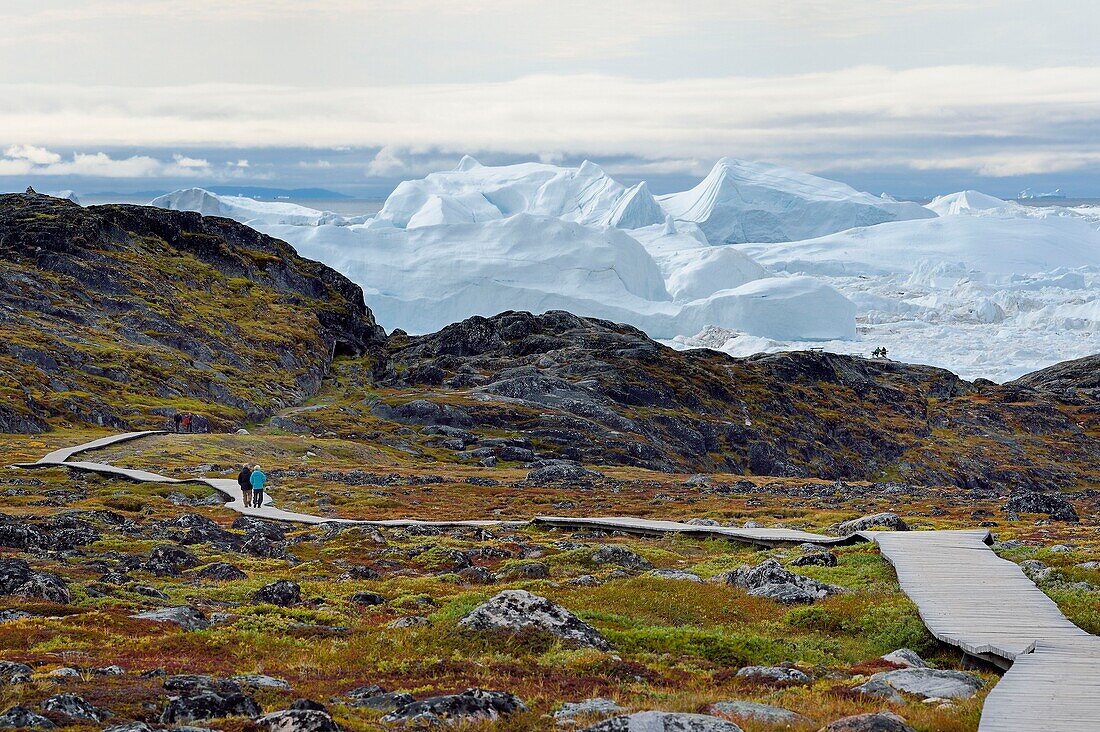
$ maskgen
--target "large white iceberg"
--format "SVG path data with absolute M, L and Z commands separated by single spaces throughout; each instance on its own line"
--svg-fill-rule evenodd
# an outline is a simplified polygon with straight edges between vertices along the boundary
M 691 190 L 659 197 L 658 202 L 675 219 L 697 223 L 711 244 L 791 241 L 821 236 L 856 227 L 909 219 L 932 218 L 935 213 L 916 203 L 897 201 L 857 191 L 845 184 L 773 165 L 723 158 L 717 162 L 706 178 Z

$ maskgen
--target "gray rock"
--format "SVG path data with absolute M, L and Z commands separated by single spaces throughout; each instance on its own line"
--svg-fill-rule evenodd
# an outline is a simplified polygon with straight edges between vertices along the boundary
M 283 679 L 260 674 L 247 674 L 232 676 L 230 680 L 242 687 L 250 687 L 256 689 L 269 689 L 290 690 L 291 686 L 287 681 Z
M 926 668 L 927 664 L 917 653 L 907 648 L 901 648 L 882 656 L 881 659 L 902 666 L 912 668 Z
M 547 632 L 574 646 L 596 648 L 600 650 L 609 650 L 609 644 L 593 627 L 582 621 L 564 608 L 542 597 L 523 590 L 505 590 L 480 605 L 459 621 L 459 627 L 474 630 L 516 632 L 531 630 Z
M 1082 562 L 1075 565 L 1076 568 L 1088 570 L 1095 570 L 1100 569 L 1100 561 L 1085 561 L 1087 562 Z
M 536 579 L 544 579 L 550 577 L 550 572 L 549 568 L 546 564 L 539 562 L 528 562 L 514 566 L 509 573 L 513 578 Z
M 341 729 L 327 712 L 313 709 L 292 709 L 277 712 L 261 717 L 255 721 L 260 726 L 272 732 L 337 732 Z
M 878 528 L 894 531 L 908 531 L 909 527 L 896 513 L 888 512 L 882 512 L 861 517 L 841 523 L 838 527 L 839 533 L 846 534 Z
M 529 472 L 526 477 L 528 483 L 541 484 L 557 482 L 567 482 L 590 483 L 597 479 L 603 478 L 603 474 L 588 470 L 578 464 L 565 461 L 547 461 L 540 466 Z
M 812 677 L 798 669 L 785 667 L 748 666 L 740 669 L 736 672 L 736 677 L 755 683 L 777 686 L 790 686 L 807 685 L 812 683 Z
M 209 627 L 210 623 L 201 611 L 187 606 L 179 606 L 147 611 L 133 615 L 129 617 L 176 624 L 186 631 L 202 630 Z
M 857 686 L 852 689 L 860 694 L 884 700 L 891 703 L 900 704 L 904 704 L 904 698 L 892 687 L 883 680 L 877 678 L 873 678 Z
M 733 700 L 717 702 L 711 706 L 710 711 L 715 713 L 740 719 L 771 724 L 788 726 L 793 725 L 809 724 L 814 721 L 805 716 L 783 708 L 757 702 Z
M 673 569 L 655 569 L 648 574 L 662 579 L 686 581 L 698 583 L 702 583 L 702 579 L 697 575 L 689 572 Z
M 741 728 L 734 723 L 709 715 L 684 713 L 673 713 L 657 711 L 646 711 L 602 721 L 585 729 L 584 732 L 742 732 Z
M 224 582 L 229 581 L 243 580 L 248 578 L 247 574 L 232 564 L 225 562 L 215 562 L 199 570 L 195 575 L 198 578 Z
M 754 567 L 745 565 L 722 576 L 728 584 L 743 588 L 758 596 L 772 597 L 782 602 L 811 602 L 825 596 L 842 592 L 841 588 L 819 582 L 808 577 L 796 574 L 784 568 L 774 559 L 768 559 Z
M 21 706 L 13 706 L 0 715 L 0 729 L 19 729 L 23 728 L 42 729 L 54 729 L 55 725 L 47 718 Z
M 51 671 L 46 675 L 51 678 L 62 679 L 81 679 L 82 675 L 77 669 L 69 667 L 60 667 Z
M 471 566 L 459 571 L 457 575 L 462 582 L 469 584 L 491 584 L 497 580 L 496 576 L 489 570 L 483 567 L 477 566 Z
M 21 663 L 6 661 L 0 661 L 0 684 L 7 684 L 26 683 L 31 681 L 33 670 L 30 666 Z
M 1072 546 L 1064 544 L 1057 544 L 1051 546 L 1048 551 L 1055 553 L 1071 553 L 1074 549 Z
M 526 705 L 516 696 L 507 692 L 489 691 L 475 688 L 467 690 L 459 694 L 433 697 L 413 702 L 380 718 L 383 723 L 398 723 L 412 725 L 456 724 L 486 720 L 494 721 L 518 712 L 528 711 Z
M 926 668 L 907 668 L 873 675 L 872 679 L 881 680 L 897 690 L 926 698 L 961 699 L 973 697 L 985 684 L 979 677 L 964 672 Z
M 1028 490 L 1021 490 L 1013 493 L 1004 507 L 1005 512 L 1046 514 L 1049 519 L 1074 523 L 1080 522 L 1078 515 L 1072 504 L 1060 496 Z
M 426 627 L 431 626 L 431 622 L 428 618 L 421 616 L 409 616 L 397 619 L 389 623 L 387 627 L 397 629 L 417 627 Z
M 13 622 L 29 618 L 34 617 L 31 613 L 19 610 L 0 610 L 0 624 L 9 622 Z
M 374 685 L 354 689 L 346 695 L 345 702 L 348 706 L 373 709 L 384 712 L 392 712 L 407 706 L 416 700 L 411 695 L 403 692 L 386 692 L 382 687 Z
M 253 594 L 252 601 L 257 604 L 269 604 L 284 607 L 295 605 L 301 602 L 300 585 L 290 580 L 279 580 L 262 587 Z
M 695 526 L 708 526 L 706 527 L 720 526 L 719 522 L 712 519 L 704 518 L 692 518 L 685 523 Z
M 818 551 L 808 552 L 797 557 L 789 563 L 792 566 L 818 566 L 833 567 L 837 565 L 838 561 L 837 555 L 830 551 Z
M 592 575 L 586 574 L 573 578 L 566 583 L 573 586 L 586 587 L 600 586 L 601 582 L 598 578 Z
M 1054 568 L 1050 567 L 1040 560 L 1031 559 L 1022 561 L 1019 565 L 1026 576 L 1034 582 L 1038 583 L 1048 580 L 1054 572 Z
M 902 717 L 889 712 L 879 712 L 877 713 L 855 715 L 839 719 L 827 725 L 824 732 L 916 732 L 907 725 Z
M 628 569 L 641 570 L 647 570 L 652 568 L 652 564 L 643 557 L 626 547 L 615 545 L 604 545 L 591 556 L 592 562 L 599 565 L 614 565 Z
M 64 715 L 74 719 L 95 722 L 100 722 L 111 716 L 109 711 L 98 709 L 81 697 L 70 693 L 63 693 L 48 698 L 41 703 L 41 708 L 45 711 Z
M 103 732 L 152 732 L 152 728 L 144 722 L 134 721 L 114 725 L 103 730 Z
M 558 720 L 559 724 L 566 721 L 573 720 L 579 717 L 600 716 L 607 716 L 620 713 L 625 710 L 611 699 L 597 697 L 575 702 L 565 702 L 560 709 L 554 713 L 554 718 Z
M 227 689 L 219 690 L 204 689 L 187 696 L 171 697 L 159 721 L 168 724 L 236 716 L 255 718 L 260 715 L 262 710 L 250 696 Z
M 43 599 L 67 605 L 71 600 L 71 592 L 65 580 L 56 574 L 31 570 L 26 561 L 19 559 L 0 559 L 0 595 L 9 595 L 32 599 Z

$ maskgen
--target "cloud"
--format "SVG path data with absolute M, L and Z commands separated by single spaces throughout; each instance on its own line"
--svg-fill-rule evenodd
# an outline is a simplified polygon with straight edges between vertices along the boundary
M 123 158 L 115 158 L 105 152 L 87 153 L 76 152 L 67 160 L 59 154 L 44 147 L 22 144 L 7 147 L 0 159 L 0 175 L 11 176 L 69 176 L 111 178 L 147 178 L 216 176 L 207 160 L 174 154 L 170 163 L 147 155 L 136 155 Z
M 903 165 L 922 170 L 958 168 L 985 175 L 1012 175 L 1067 170 L 1096 164 L 1100 149 L 1100 67 L 1029 69 L 987 66 L 954 66 L 899 70 L 864 66 L 833 72 L 761 78 L 735 77 L 649 81 L 602 75 L 541 75 L 504 82 L 332 88 L 219 84 L 144 88 L 17 84 L 0 85 L 0 140 L 34 142 L 27 155 L 42 155 L 50 146 L 237 147 L 381 148 L 365 168 L 372 177 L 410 176 L 452 165 L 466 150 L 555 159 L 558 150 L 599 159 L 637 158 L 670 173 L 678 164 L 695 173 L 723 155 L 769 160 L 811 170 Z M 62 165 L 138 171 L 144 166 L 162 176 L 166 166 L 194 173 L 205 160 L 180 157 L 170 162 L 142 160 L 40 161 L 34 167 Z M 6 168 L 16 168 L 28 157 L 8 154 Z

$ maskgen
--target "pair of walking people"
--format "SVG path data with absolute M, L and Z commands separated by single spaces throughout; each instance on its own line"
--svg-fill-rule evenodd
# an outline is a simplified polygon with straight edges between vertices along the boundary
M 261 471 L 261 466 L 257 464 L 253 466 L 244 465 L 238 476 L 238 483 L 242 492 L 243 503 L 247 507 L 262 507 L 268 476 Z

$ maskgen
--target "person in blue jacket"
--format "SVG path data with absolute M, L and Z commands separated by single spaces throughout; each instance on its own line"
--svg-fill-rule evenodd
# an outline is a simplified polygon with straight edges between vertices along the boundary
M 255 465 L 249 478 L 252 489 L 252 503 L 253 507 L 262 507 L 264 492 L 268 477 L 261 470 L 260 465 Z

